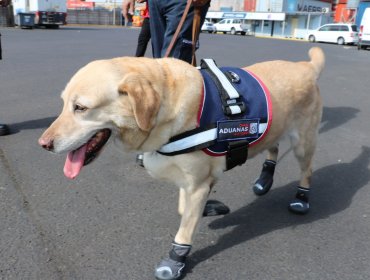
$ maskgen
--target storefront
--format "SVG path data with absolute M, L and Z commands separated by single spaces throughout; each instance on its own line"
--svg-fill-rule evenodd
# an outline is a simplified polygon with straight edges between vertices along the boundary
M 317 28 L 321 25 L 332 21 L 331 8 L 331 4 L 326 2 L 306 0 L 289 0 L 282 2 L 280 6 L 275 3 L 274 9 L 271 9 L 271 0 L 259 0 L 256 5 L 257 9 L 262 10 L 261 12 L 208 12 L 206 18 L 212 22 L 217 22 L 225 18 L 235 18 L 242 19 L 247 24 L 251 24 L 254 35 L 264 36 L 294 38 L 298 38 L 302 39 L 306 37 L 307 30 Z M 265 10 L 274 10 L 274 12 L 263 11 Z

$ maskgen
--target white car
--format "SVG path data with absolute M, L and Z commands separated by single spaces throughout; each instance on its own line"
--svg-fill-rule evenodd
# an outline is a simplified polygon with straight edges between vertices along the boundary
M 311 42 L 321 42 L 336 43 L 340 45 L 347 44 L 357 44 L 358 38 L 357 26 L 352 24 L 338 23 L 334 23 L 332 24 L 326 24 L 322 26 L 315 30 L 311 30 L 308 34 L 308 40 Z
M 213 23 L 208 21 L 205 21 L 202 26 L 201 29 L 201 31 L 207 31 L 208 33 L 212 33 L 216 32 L 216 29 Z
M 216 32 L 222 32 L 225 34 L 228 32 L 233 35 L 239 33 L 242 35 L 244 35 L 249 32 L 248 25 L 243 23 L 244 22 L 240 19 L 224 19 L 219 22 L 214 24 L 215 28 L 216 28 Z
M 359 40 L 357 45 L 358 49 L 358 50 L 365 49 L 368 47 L 370 47 L 370 8 L 366 8 L 363 15 L 359 30 Z

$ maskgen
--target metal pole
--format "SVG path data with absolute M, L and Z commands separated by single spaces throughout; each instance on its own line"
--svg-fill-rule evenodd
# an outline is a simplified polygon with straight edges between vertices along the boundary
M 113 13 L 113 25 L 116 25 L 116 0 L 114 0 Z

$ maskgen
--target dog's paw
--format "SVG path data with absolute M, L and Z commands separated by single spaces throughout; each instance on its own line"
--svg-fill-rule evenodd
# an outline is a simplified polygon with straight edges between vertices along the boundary
M 155 278 L 159 280 L 175 280 L 180 278 L 183 270 L 185 267 L 185 263 L 187 255 L 189 254 L 191 249 L 191 245 L 179 244 L 173 241 L 171 250 L 169 253 L 169 257 L 162 260 L 156 268 L 155 271 Z
M 229 213 L 230 211 L 229 207 L 227 206 L 223 203 L 219 201 L 215 200 L 208 200 L 206 203 L 203 213 L 203 216 L 212 216 L 225 215 Z
M 272 160 L 266 160 L 263 165 L 262 171 L 259 177 L 255 182 L 253 186 L 253 190 L 256 195 L 260 196 L 266 194 L 270 189 L 273 183 L 273 178 L 275 170 L 276 162 Z
M 309 203 L 299 199 L 295 199 L 290 203 L 288 207 L 289 211 L 290 211 L 296 214 L 300 214 L 303 215 L 308 213 L 310 208 Z
M 258 178 L 253 186 L 253 191 L 256 195 L 261 196 L 267 193 L 270 189 L 273 183 L 273 181 L 272 177 L 268 178 Z
M 309 211 L 310 206 L 309 203 L 309 189 L 298 186 L 296 196 L 294 200 L 289 204 L 288 209 L 292 212 L 296 214 L 307 214 Z
M 167 258 L 163 260 L 162 260 L 160 264 L 156 267 L 155 272 L 155 278 L 159 280 L 173 280 L 178 279 L 181 277 L 181 273 L 185 266 L 185 264 L 186 263 L 178 262 L 171 259 Z

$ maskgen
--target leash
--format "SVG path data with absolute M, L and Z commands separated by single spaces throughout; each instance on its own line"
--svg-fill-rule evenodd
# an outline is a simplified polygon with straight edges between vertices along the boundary
M 192 65 L 196 67 L 196 59 L 195 55 L 196 43 L 198 39 L 199 35 L 199 30 L 201 18 L 201 7 L 196 6 L 194 9 L 193 27 L 192 34 Z M 170 54 L 173 48 L 185 21 L 190 9 L 192 2 L 192 0 L 188 0 L 185 9 L 178 26 L 167 49 L 165 54 L 164 57 L 169 57 Z

